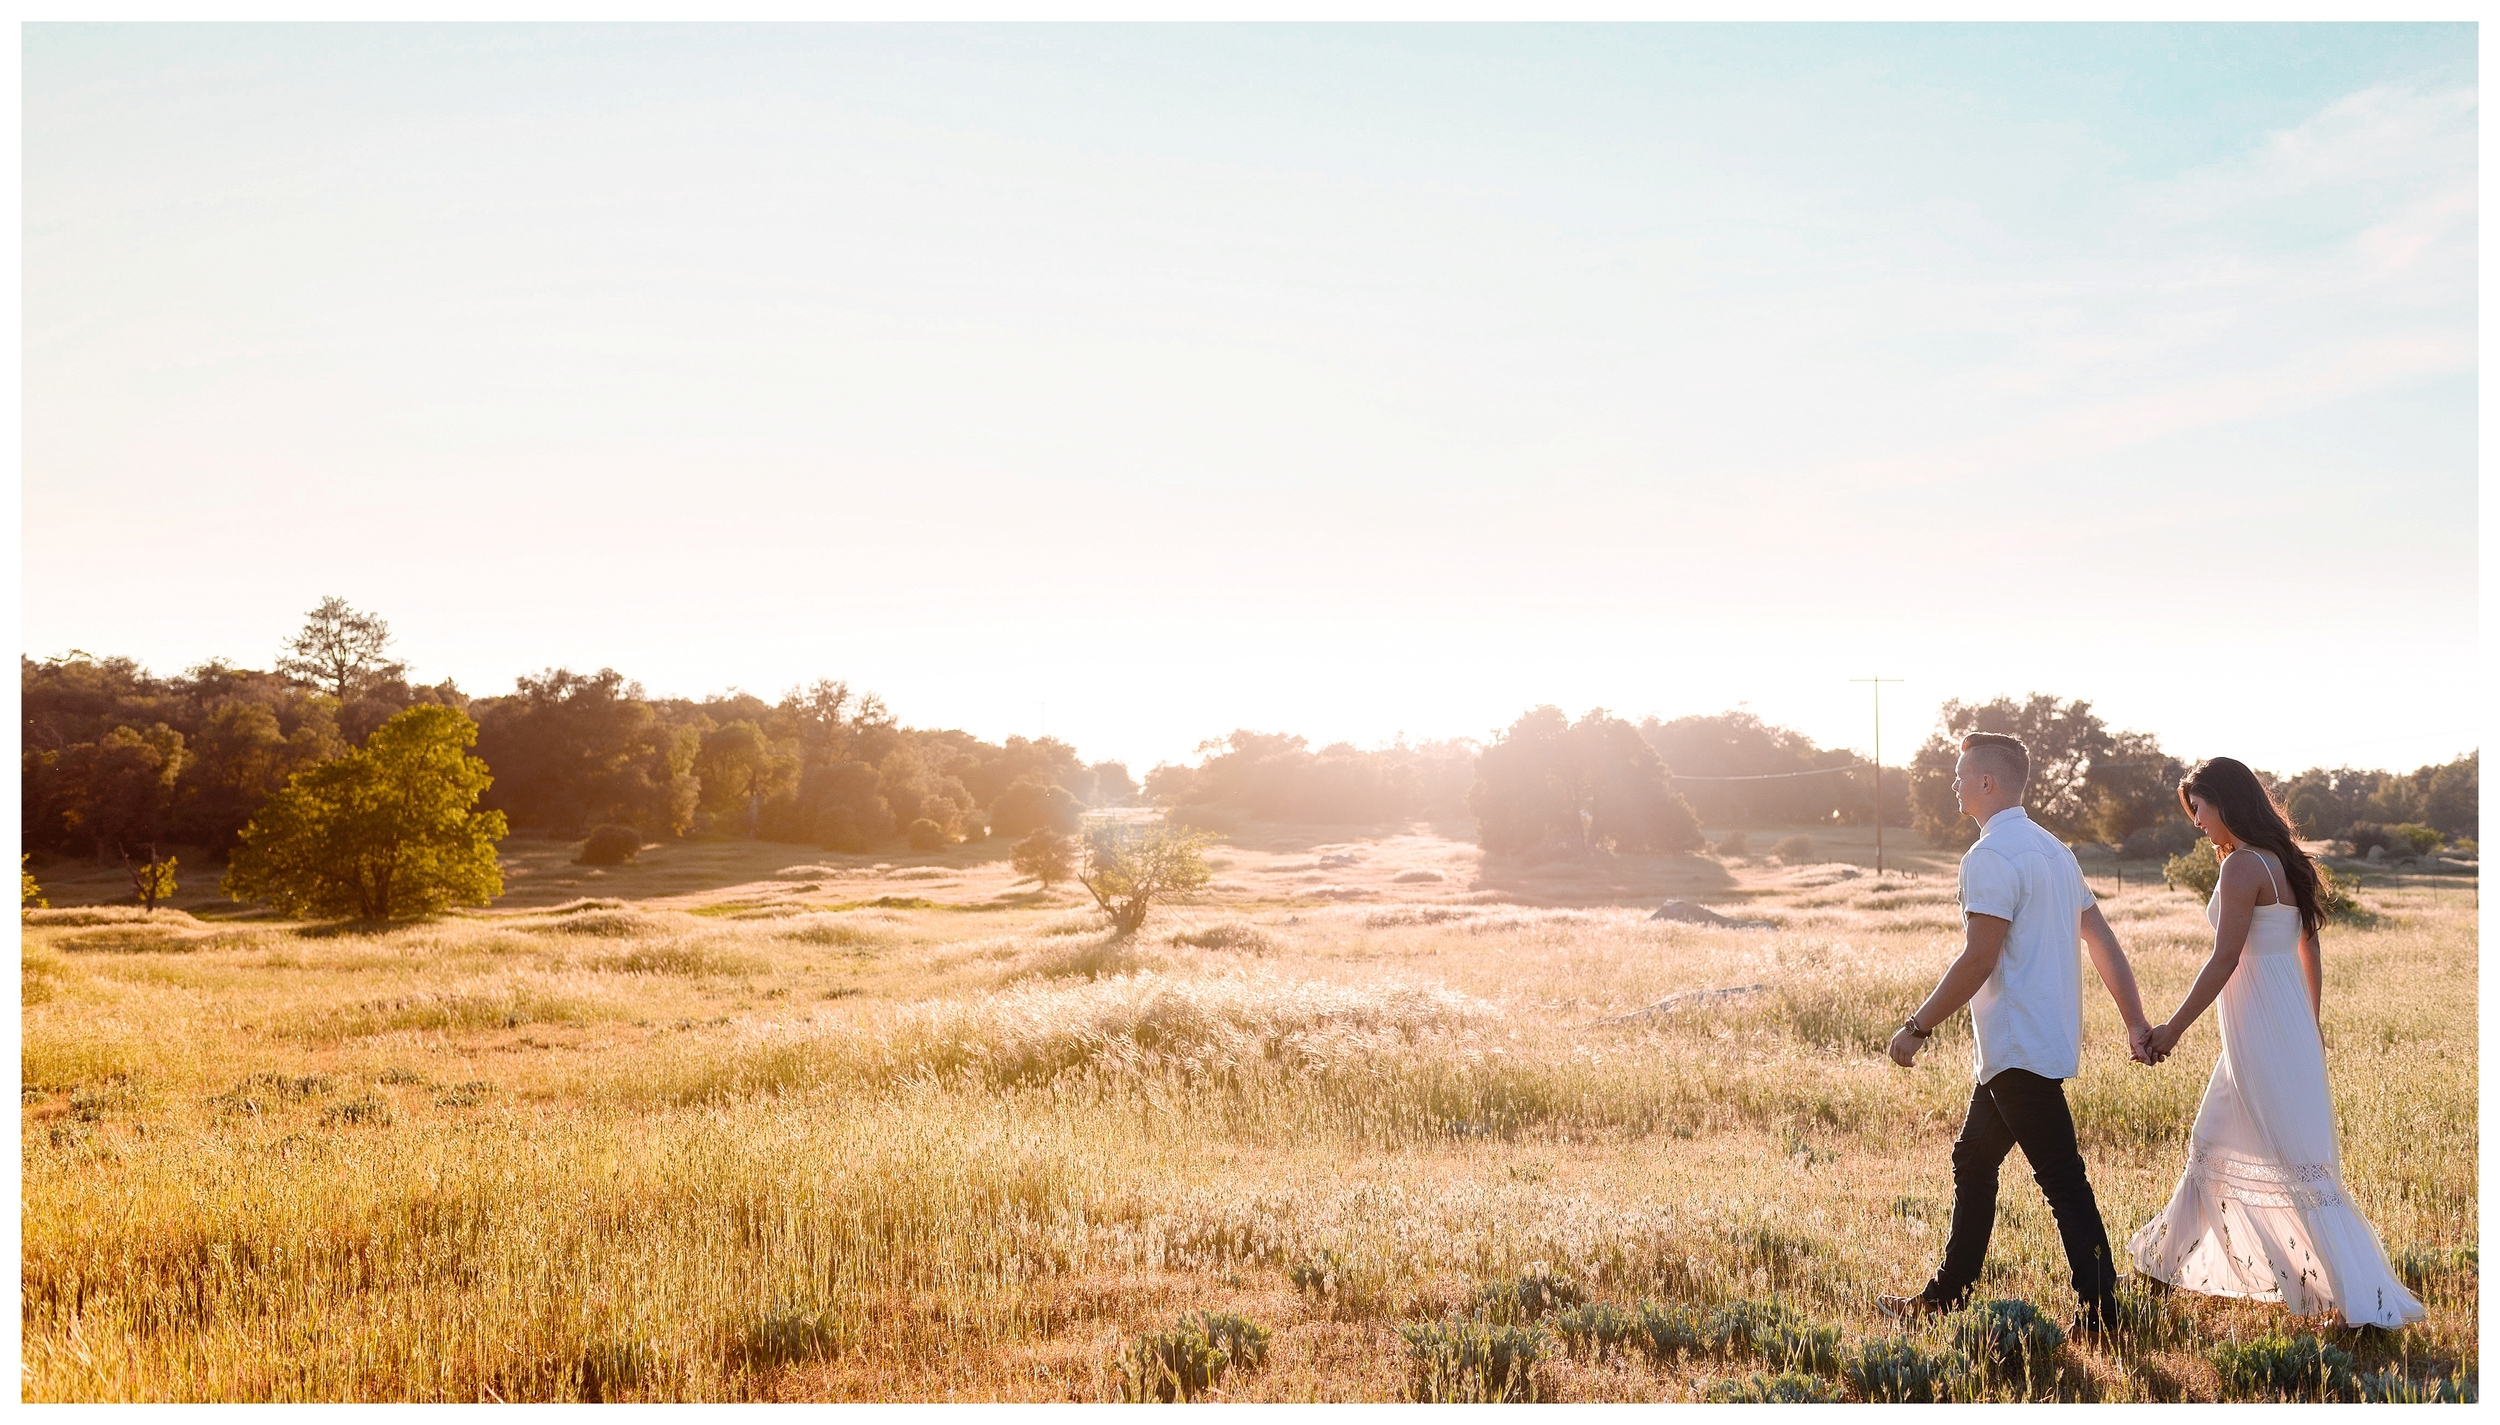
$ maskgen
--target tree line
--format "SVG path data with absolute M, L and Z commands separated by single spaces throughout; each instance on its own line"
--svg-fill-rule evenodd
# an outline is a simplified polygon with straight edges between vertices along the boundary
M 2186 850 L 2198 836 L 2179 807 L 2175 787 L 2189 769 L 2150 733 L 2112 729 L 2085 702 L 2036 693 L 2026 697 L 1943 704 L 1936 728 L 1913 757 L 1907 779 L 1914 825 L 1933 845 L 1965 845 L 1977 832 L 1957 811 L 1950 786 L 1960 738 L 1970 732 L 2000 732 L 2020 737 L 2031 752 L 2031 774 L 2025 797 L 2026 813 L 2064 840 L 2108 844 L 2130 857 L 2166 856 Z M 2403 826 L 2451 840 L 2475 836 L 2478 823 L 2478 751 L 2406 772 L 2314 767 L 2290 776 L 2253 768 L 2287 811 L 2300 836 L 2352 842 L 2358 850 L 2406 838 L 2392 833 Z
M 626 825 L 654 838 L 728 834 L 862 852 L 900 838 L 929 847 L 994 834 L 1019 835 L 1045 823 L 1071 830 L 1085 808 L 1133 804 L 1139 789 L 1120 762 L 1084 763 L 1064 741 L 1011 736 L 996 745 L 960 731 L 904 728 L 879 699 L 824 680 L 770 701 L 737 691 L 697 700 L 653 698 L 619 672 L 554 669 L 519 678 L 510 695 L 471 698 L 450 681 L 416 686 L 387 654 L 387 626 L 334 600 L 323 604 L 272 672 L 212 662 L 172 677 L 156 677 L 130 659 L 76 653 L 40 661 L 22 658 L 22 830 L 29 848 L 112 860 L 124 849 L 158 841 L 230 852 L 255 813 L 293 777 L 344 756 L 409 707 L 440 706 L 474 723 L 476 757 L 492 774 L 480 802 L 520 833 L 575 838 L 602 824 Z
M 1200 745 L 1195 765 L 1159 764 L 1138 783 L 1121 762 L 1086 762 L 1064 741 L 904 727 L 878 696 L 822 680 L 770 701 L 737 690 L 700 699 L 655 698 L 614 669 L 526 674 L 507 695 L 470 697 L 450 681 L 417 684 L 391 655 L 388 625 L 333 598 L 317 608 L 267 672 L 214 661 L 166 678 L 128 660 L 80 653 L 22 662 L 22 828 L 28 848 L 107 859 L 157 842 L 232 852 L 255 815 L 291 780 L 359 750 L 393 717 L 420 706 L 459 715 L 485 779 L 477 805 L 516 832 L 570 839 L 607 824 L 649 837 L 738 836 L 853 851 L 1075 829 L 1090 808 L 1152 804 L 1181 824 L 1219 832 L 1249 821 L 1361 824 L 1468 818 L 1488 850 L 1685 850 L 1699 845 L 1700 829 L 1865 822 L 1876 816 L 1872 778 L 1858 757 L 1742 711 L 1632 723 L 1599 709 L 1574 720 L 1553 707 L 1535 708 L 1485 744 L 1459 739 L 1366 749 L 1244 729 Z M 2110 728 L 2085 701 L 2038 695 L 1948 705 L 1907 767 L 1887 770 L 1882 817 L 1944 846 L 1968 839 L 1948 787 L 1958 737 L 1971 730 L 2011 732 L 2033 749 L 2030 813 L 2062 838 L 2166 855 L 2194 839 L 2171 790 L 2187 768 L 2150 734 Z M 2478 807 L 2476 755 L 2406 773 L 2316 768 L 2270 781 L 2305 835 L 2367 840 L 2406 825 L 2471 836 Z

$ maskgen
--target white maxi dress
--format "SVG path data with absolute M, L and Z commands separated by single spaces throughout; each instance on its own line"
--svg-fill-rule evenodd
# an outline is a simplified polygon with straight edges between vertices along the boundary
M 2225 1297 L 2282 1302 L 2296 1316 L 2339 1312 L 2349 1324 L 2397 1327 L 2423 1319 L 2425 1309 L 2395 1276 L 2381 1243 L 2342 1190 L 2339 1153 L 2320 1035 L 2299 961 L 2300 916 L 2277 888 L 2277 904 L 2257 906 L 2240 962 L 2214 1003 L 2223 1046 L 2192 1130 L 2188 1164 L 2166 1209 L 2134 1235 L 2128 1247 L 2138 1271 L 2183 1289 Z M 2209 901 L 2207 918 L 2218 925 L 2219 909 Z

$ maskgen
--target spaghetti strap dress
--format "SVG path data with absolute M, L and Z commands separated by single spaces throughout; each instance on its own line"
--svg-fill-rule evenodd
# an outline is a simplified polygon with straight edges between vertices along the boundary
M 2224 1297 L 2281 1302 L 2297 1316 L 2339 1313 L 2350 1325 L 2402 1326 L 2424 1318 L 2424 1306 L 2396 1277 L 2381 1242 L 2342 1189 L 2338 1144 L 2320 1034 L 2299 960 L 2300 914 L 2278 887 L 2276 904 L 2257 906 L 2242 957 L 2215 1002 L 2223 1047 L 2193 1126 L 2188 1162 L 2166 1209 L 2134 1235 L 2128 1246 L 2137 1271 L 2182 1289 Z M 2218 926 L 2219 906 L 2209 900 L 2207 917 Z

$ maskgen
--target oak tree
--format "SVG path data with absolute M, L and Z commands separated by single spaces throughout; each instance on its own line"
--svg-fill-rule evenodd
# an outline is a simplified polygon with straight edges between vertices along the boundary
M 1083 867 L 1076 878 L 1111 920 L 1116 935 L 1134 935 L 1155 902 L 1200 889 L 1212 878 L 1202 852 L 1212 839 L 1203 833 L 1183 832 L 1159 824 L 1145 829 L 1109 823 L 1095 827 L 1088 833 Z
M 408 708 L 378 728 L 362 747 L 292 777 L 245 828 L 222 887 L 235 900 L 266 903 L 291 916 L 379 919 L 426 915 L 456 904 L 484 904 L 503 892 L 493 844 L 508 833 L 503 813 L 474 809 L 491 779 L 485 763 L 465 751 L 477 740 L 477 725 L 457 709 L 427 704 Z

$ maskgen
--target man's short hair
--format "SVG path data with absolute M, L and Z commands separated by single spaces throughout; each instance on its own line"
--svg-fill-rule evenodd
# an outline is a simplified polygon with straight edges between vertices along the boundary
M 1993 775 L 2018 797 L 2023 791 L 2028 779 L 2029 757 L 2027 749 L 2021 741 L 2010 735 L 1980 732 L 1965 735 L 1960 744 L 1961 751 L 1974 755 L 1980 769 Z

